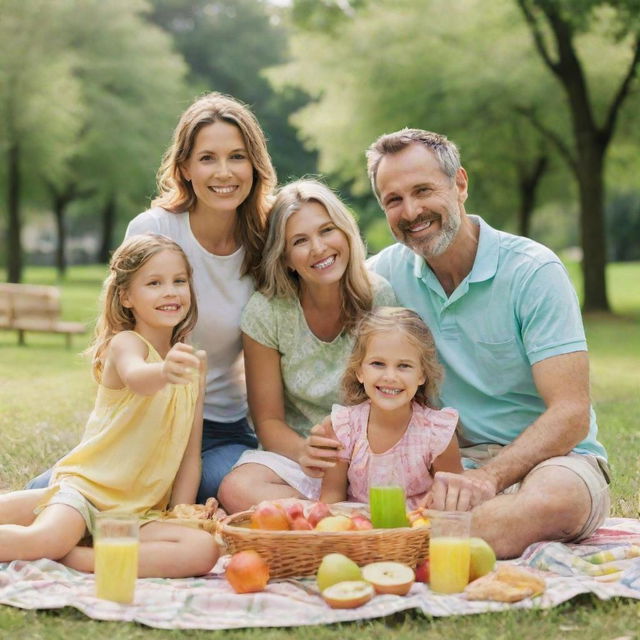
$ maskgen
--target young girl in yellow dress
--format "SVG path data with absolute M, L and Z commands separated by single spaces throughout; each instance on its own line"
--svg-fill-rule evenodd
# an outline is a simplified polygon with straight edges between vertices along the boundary
M 202 393 L 205 352 L 197 352 L 183 341 L 196 322 L 197 312 L 189 264 L 178 244 L 163 236 L 150 234 L 131 237 L 114 253 L 103 291 L 103 305 L 90 351 L 98 387 L 97 399 L 80 444 L 55 465 L 50 488 L 15 492 L 0 496 L 0 561 L 53 559 L 79 570 L 90 572 L 95 568 L 93 548 L 77 545 L 93 528 L 97 512 L 120 511 L 138 514 L 144 526 L 140 529 L 139 577 L 185 577 L 209 572 L 220 553 L 209 532 L 154 520 L 162 510 L 176 504 L 194 502 L 200 478 L 200 454 L 202 423 Z

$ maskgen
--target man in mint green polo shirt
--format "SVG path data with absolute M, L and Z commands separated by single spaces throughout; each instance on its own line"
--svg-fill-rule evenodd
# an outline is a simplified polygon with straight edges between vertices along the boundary
M 597 439 L 596 417 L 590 405 L 587 347 L 577 298 L 564 267 L 553 252 L 532 240 L 495 230 L 479 217 L 466 214 L 468 179 L 455 145 L 444 136 L 417 129 L 407 129 L 380 137 L 367 151 L 369 177 L 397 243 L 370 259 L 370 268 L 388 279 L 400 303 L 420 314 L 432 331 L 446 375 L 441 393 L 443 405 L 454 407 L 461 413 L 458 433 L 465 470 L 463 474 L 437 473 L 432 494 L 434 509 L 473 510 L 473 534 L 489 540 L 500 558 L 515 557 L 531 543 L 542 540 L 576 540 L 590 536 L 608 514 L 609 500 L 606 453 Z

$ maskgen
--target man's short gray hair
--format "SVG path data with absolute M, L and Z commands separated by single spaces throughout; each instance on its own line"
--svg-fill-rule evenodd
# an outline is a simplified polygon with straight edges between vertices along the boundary
M 460 155 L 457 146 L 444 135 L 420 129 L 405 128 L 398 131 L 380 136 L 368 149 L 366 153 L 368 174 L 374 192 L 379 199 L 379 194 L 376 183 L 377 171 L 382 158 L 387 155 L 398 153 L 413 144 L 422 144 L 435 155 L 441 169 L 449 178 L 454 179 L 458 170 L 461 166 Z

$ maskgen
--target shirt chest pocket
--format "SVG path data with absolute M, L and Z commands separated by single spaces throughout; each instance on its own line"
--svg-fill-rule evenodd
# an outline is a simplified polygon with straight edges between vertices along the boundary
M 522 356 L 514 338 L 504 341 L 497 342 L 475 341 L 475 351 L 478 364 L 478 374 L 480 378 L 480 386 L 488 395 L 501 395 L 517 387 L 528 369 L 528 365 Z

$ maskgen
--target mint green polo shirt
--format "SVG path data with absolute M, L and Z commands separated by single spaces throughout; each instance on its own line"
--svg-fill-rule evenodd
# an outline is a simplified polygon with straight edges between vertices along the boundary
M 478 216 L 469 216 L 480 228 L 477 254 L 471 271 L 449 297 L 424 259 L 402 244 L 392 245 L 368 260 L 368 267 L 381 275 L 391 283 L 400 304 L 417 312 L 433 333 L 439 357 L 445 369 L 445 379 L 441 389 L 441 405 L 454 407 L 460 414 L 459 436 L 462 446 L 486 443 L 505 445 L 511 442 L 545 411 L 545 405 L 534 384 L 531 365 L 555 355 L 588 350 L 577 297 L 563 264 L 551 250 L 527 238 L 513 235 L 494 229 Z M 597 440 L 596 415 L 591 407 L 589 435 L 573 449 L 577 453 L 591 453 L 606 459 L 605 449 Z

